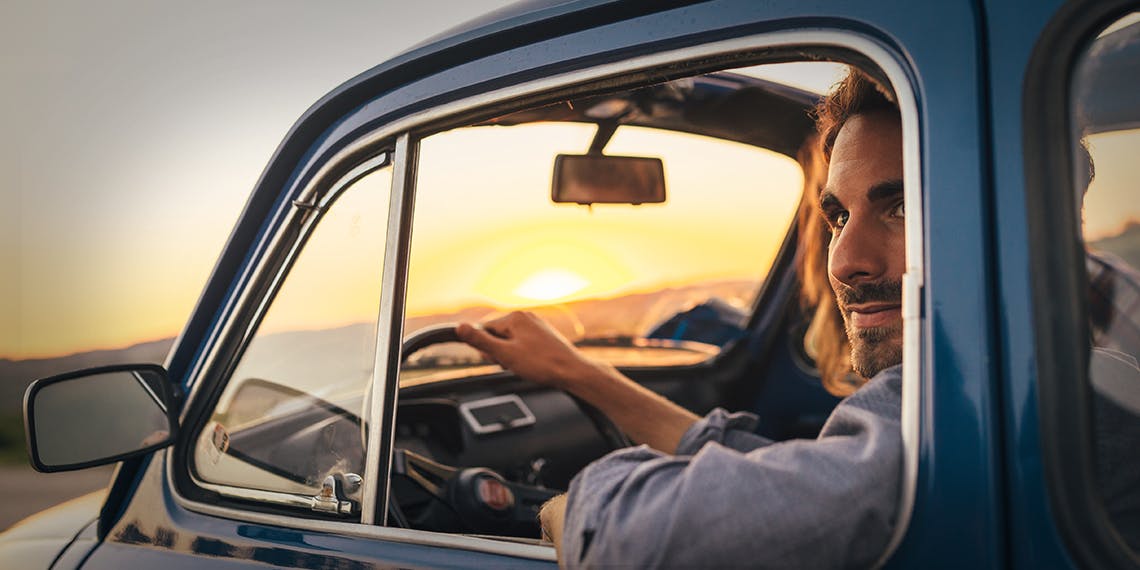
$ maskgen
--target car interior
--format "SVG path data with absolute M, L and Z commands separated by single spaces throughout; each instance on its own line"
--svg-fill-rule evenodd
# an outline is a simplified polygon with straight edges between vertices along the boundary
M 777 440 L 814 437 L 839 399 L 824 388 L 804 340 L 813 312 L 801 296 L 796 219 L 815 207 L 803 200 L 804 186 L 815 183 L 803 154 L 814 133 L 813 106 L 847 66 L 827 60 L 733 68 L 597 91 L 420 133 L 411 248 L 408 263 L 387 525 L 412 529 L 538 542 L 537 511 L 591 461 L 632 443 L 598 411 L 565 393 L 529 383 L 456 340 L 454 326 L 527 310 L 538 314 L 587 355 L 612 363 L 628 376 L 700 415 L 718 406 L 759 415 L 758 433 Z M 383 215 L 392 180 L 389 162 L 377 159 L 375 168 L 335 199 L 273 299 L 197 438 L 189 465 L 196 486 L 247 508 L 304 517 L 359 518 L 377 330 L 378 280 L 361 288 L 368 300 L 332 318 L 361 280 L 328 264 L 380 272 L 385 232 Z M 286 497 L 315 496 L 323 508 L 296 509 Z M 343 230 L 344 236 L 367 244 L 360 253 L 325 235 Z M 380 221 L 368 222 L 370 209 L 382 212 Z

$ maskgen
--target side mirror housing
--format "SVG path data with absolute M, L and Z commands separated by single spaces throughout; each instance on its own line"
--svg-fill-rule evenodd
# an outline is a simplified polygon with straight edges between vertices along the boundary
M 88 369 L 37 380 L 29 386 L 25 395 L 25 429 L 29 454 L 34 468 L 41 472 L 68 471 L 112 463 L 148 453 L 170 445 L 177 435 L 176 389 L 160 365 L 123 365 Z
M 629 204 L 662 203 L 666 200 L 663 164 L 660 158 L 603 155 L 599 154 L 573 155 L 560 154 L 556 157 L 552 181 L 552 200 L 556 203 L 573 203 L 586 205 L 598 203 Z

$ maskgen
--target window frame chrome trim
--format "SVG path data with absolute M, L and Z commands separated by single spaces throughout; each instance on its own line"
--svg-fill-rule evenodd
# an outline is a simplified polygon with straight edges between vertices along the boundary
M 879 67 L 889 80 L 898 98 L 903 134 L 904 196 L 908 205 L 905 226 L 906 271 L 903 278 L 903 382 L 901 425 L 903 445 L 903 478 L 894 532 L 876 567 L 884 565 L 905 537 L 914 507 L 917 478 L 921 423 L 919 413 L 923 391 L 923 332 L 927 325 L 922 315 L 925 277 L 919 110 L 904 58 L 880 40 L 856 31 L 828 28 L 808 28 L 760 33 L 624 59 L 486 92 L 413 113 L 357 137 L 325 162 L 312 177 L 301 195 L 320 185 L 345 162 L 396 136 L 404 137 L 431 124 L 505 100 L 531 96 L 608 77 L 709 57 L 727 57 L 761 49 L 784 48 L 837 48 L 857 53 Z M 192 510 L 246 520 L 289 520 L 288 526 L 321 530 L 353 528 L 353 534 L 417 544 L 461 548 L 554 561 L 553 549 L 525 545 L 540 550 L 515 553 L 518 543 L 364 524 L 291 519 L 205 504 L 182 496 L 172 487 L 177 502 Z M 379 494 L 379 480 L 370 482 L 366 472 L 362 512 L 377 511 L 379 504 L 386 504 L 389 488 Z M 396 377 L 391 371 L 398 368 L 400 350 L 386 350 L 385 376 Z M 195 367 L 189 379 L 196 390 L 201 375 L 216 363 Z M 226 336 L 218 333 L 209 338 L 210 353 L 199 362 L 208 362 L 216 352 L 218 340 Z M 392 441 L 388 441 L 384 464 L 389 471 L 392 463 Z M 395 330 L 403 324 L 379 322 L 378 330 Z M 381 306 L 382 314 L 393 319 L 396 308 Z M 237 310 L 231 309 L 224 315 L 228 326 Z M 281 224 L 271 243 L 275 244 L 286 224 Z M 167 478 L 171 478 L 172 461 L 168 453 Z M 374 389 L 386 380 L 374 376 Z M 487 542 L 474 549 L 469 541 Z M 369 454 L 374 451 L 372 437 L 368 445 Z M 376 425 L 391 415 L 384 413 Z M 397 191 L 395 174 L 392 188 Z M 375 458 L 366 454 L 365 462 Z
M 396 343 L 391 339 L 402 339 L 407 262 L 411 238 L 411 210 L 414 204 L 415 170 L 418 162 L 417 143 L 413 142 L 410 134 L 405 131 L 396 140 L 382 281 L 380 312 L 378 320 L 369 417 L 361 419 L 369 425 L 364 464 L 376 467 L 364 470 L 361 506 L 361 524 L 376 524 L 378 512 L 380 525 L 387 525 L 387 506 L 390 489 L 390 476 L 395 437 L 386 408 L 396 409 L 398 396 L 398 380 L 387 383 L 387 378 L 398 378 L 398 367 L 401 361 L 401 343 Z M 382 455 L 388 456 L 387 462 L 370 461 Z M 386 337 L 378 331 L 390 331 Z

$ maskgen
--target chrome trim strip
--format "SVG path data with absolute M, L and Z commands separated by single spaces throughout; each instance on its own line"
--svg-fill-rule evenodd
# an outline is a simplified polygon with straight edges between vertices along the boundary
M 916 96 L 901 63 L 895 60 L 884 50 L 877 53 L 873 50 L 862 52 L 880 66 L 892 84 L 899 106 L 902 127 L 904 200 L 906 208 L 904 231 L 905 241 L 905 270 L 902 281 L 902 304 L 903 336 L 902 385 L 900 427 L 904 449 L 902 483 L 894 531 L 886 549 L 875 563 L 876 569 L 885 565 L 904 539 L 913 513 L 919 464 L 920 424 L 919 411 L 921 407 L 923 358 L 924 353 L 922 343 L 924 323 L 922 318 L 925 272 L 924 254 L 925 250 L 919 114 Z
M 377 505 L 382 502 L 386 505 L 389 489 L 389 479 L 387 475 L 391 466 L 391 444 L 387 446 L 390 454 L 384 463 L 380 462 L 383 421 L 387 402 L 386 391 L 388 371 L 393 351 L 391 339 L 380 331 L 392 331 L 396 310 L 395 306 L 397 298 L 402 299 L 402 295 L 394 298 L 397 288 L 404 285 L 397 282 L 398 268 L 400 261 L 401 218 L 405 209 L 405 195 L 413 182 L 408 161 L 415 158 L 410 151 L 410 135 L 406 133 L 397 138 L 395 149 L 394 168 L 392 176 L 382 280 L 380 307 L 377 330 L 369 416 L 366 418 L 368 429 L 364 464 L 371 467 L 365 469 L 362 493 L 362 524 L 386 524 L 387 508 L 383 509 L 380 522 L 376 520 Z M 394 351 L 399 358 L 399 345 Z M 402 306 L 398 311 L 402 318 L 403 312 Z M 382 482 L 380 475 L 381 470 L 385 475 Z M 394 433 L 389 435 L 394 442 Z
M 195 477 L 196 483 L 223 496 L 243 500 L 254 501 L 294 508 L 305 511 L 312 511 L 314 502 L 312 497 L 296 494 L 230 486 L 203 482 Z
M 777 31 L 641 56 L 500 89 L 424 110 L 389 123 L 347 145 L 325 163 L 311 179 L 303 194 L 321 184 L 340 163 L 399 133 L 406 133 L 416 128 L 467 111 L 475 110 L 497 101 L 522 97 L 615 75 L 703 57 L 725 56 L 757 49 L 814 46 L 848 49 L 863 55 L 882 69 L 898 95 L 904 138 L 904 198 L 908 204 L 905 232 L 906 243 L 907 288 L 904 293 L 902 436 L 904 444 L 904 478 L 894 535 L 876 566 L 886 562 L 904 538 L 914 505 L 919 448 L 919 411 L 922 389 L 922 330 L 925 325 L 921 316 L 922 283 L 924 278 L 921 167 L 917 103 L 902 61 L 881 42 L 852 31 L 820 28 L 812 30 Z M 248 512 L 194 502 L 173 492 L 179 503 L 194 510 L 231 518 L 325 530 L 336 528 L 340 532 L 412 543 L 447 546 L 554 561 L 552 548 L 534 547 L 526 553 L 516 553 L 517 544 L 421 531 L 304 520 Z M 371 520 L 379 494 L 379 481 L 370 481 L 366 472 L 363 511 Z M 386 364 L 379 351 L 390 357 L 392 352 L 378 340 L 377 365 Z M 367 458 L 379 453 L 377 436 L 370 436 Z M 385 251 L 385 280 L 389 274 L 391 256 Z M 395 308 L 382 305 L 381 310 L 390 320 Z M 382 410 L 381 402 L 373 401 L 373 412 Z M 225 335 L 217 334 L 208 341 L 211 345 Z M 207 367 L 195 367 L 193 374 L 198 375 Z M 198 386 L 198 376 L 191 376 L 195 390 Z M 402 203 L 394 191 L 392 201 Z M 217 352 L 212 347 L 206 361 Z M 234 311 L 227 311 L 230 320 Z
M 164 414 L 169 414 L 168 407 L 141 376 L 138 371 L 131 371 L 132 376 L 134 377 L 137 383 L 141 385 L 154 402 L 158 405 Z
M 392 157 L 389 152 L 383 151 L 373 157 L 361 163 L 342 176 L 330 190 L 322 195 L 316 195 L 316 186 L 311 186 L 307 189 L 311 192 L 298 198 L 298 201 L 305 202 L 312 200 L 320 210 L 327 210 L 335 200 L 357 181 L 389 164 Z

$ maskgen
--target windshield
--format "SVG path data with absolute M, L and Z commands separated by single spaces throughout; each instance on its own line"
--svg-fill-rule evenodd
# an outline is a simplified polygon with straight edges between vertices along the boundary
M 619 366 L 672 366 L 702 363 L 742 335 L 753 302 L 786 235 L 801 194 L 803 175 L 797 161 L 764 148 L 716 138 L 637 126 L 620 126 L 604 149 L 606 155 L 661 158 L 664 168 L 666 200 L 655 204 L 558 204 L 551 199 L 552 170 L 558 154 L 585 154 L 599 129 L 594 125 L 564 122 L 540 122 L 506 126 L 474 126 L 437 134 L 422 140 L 409 274 L 405 336 L 439 323 L 488 320 L 520 308 L 537 312 L 569 339 L 595 356 Z M 456 376 L 447 372 L 486 364 L 474 350 L 455 343 L 433 347 L 410 356 L 401 375 L 401 383 Z

